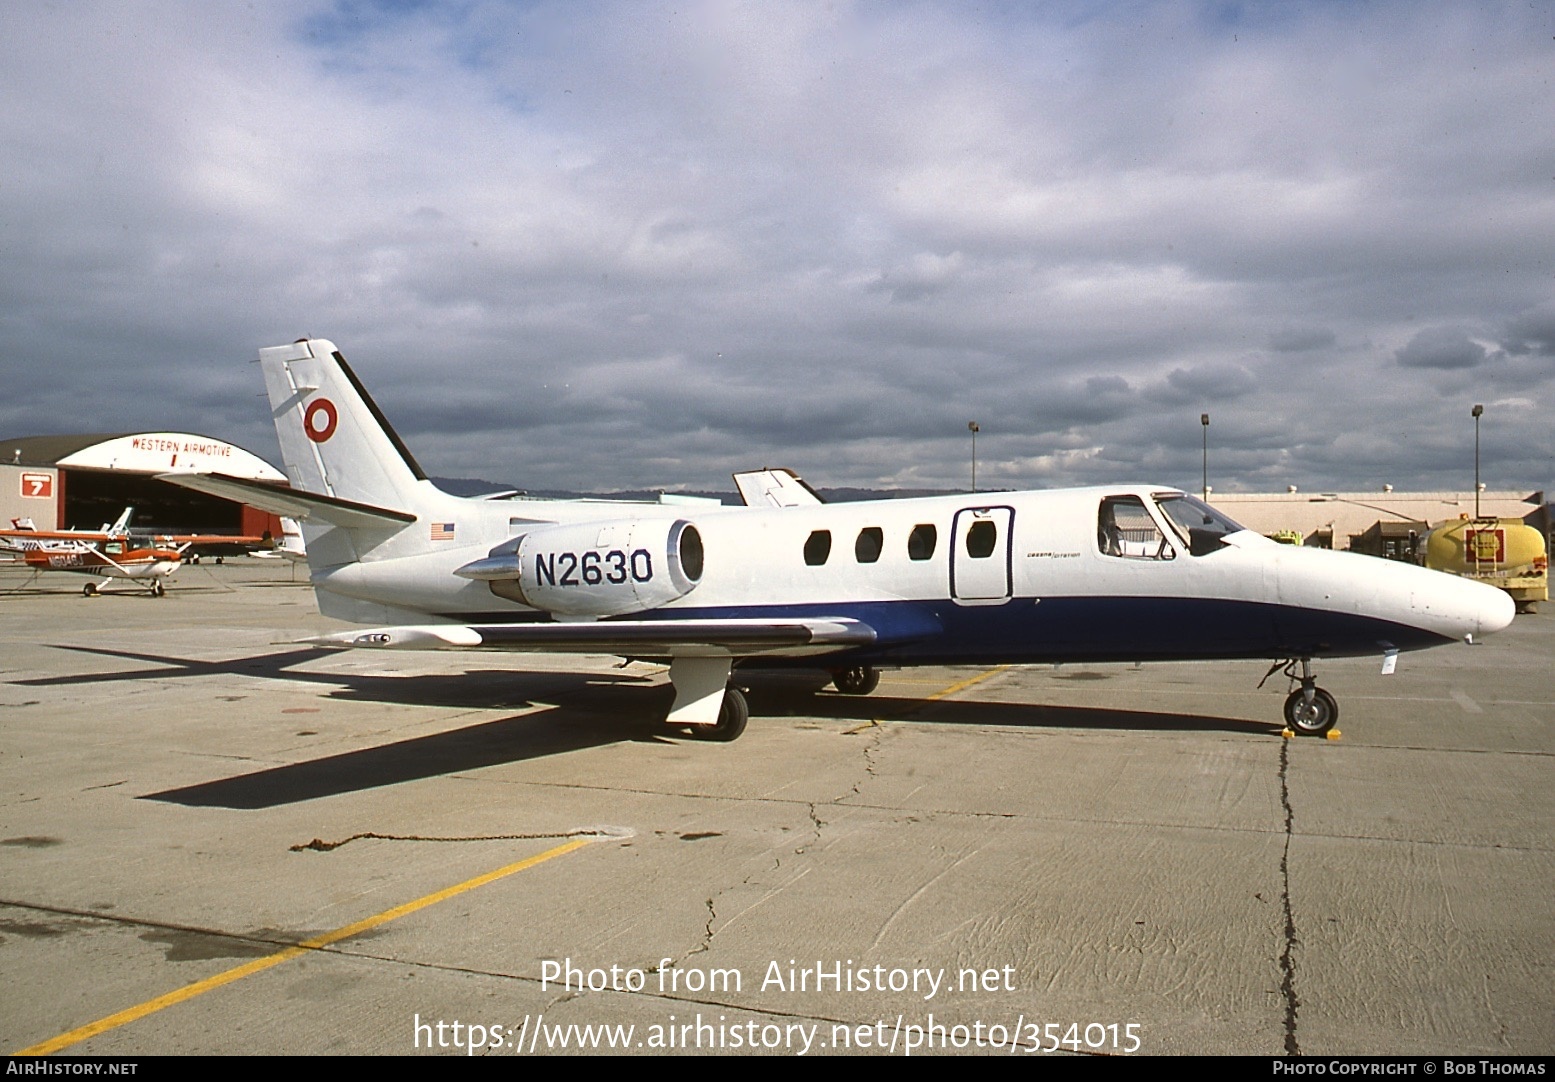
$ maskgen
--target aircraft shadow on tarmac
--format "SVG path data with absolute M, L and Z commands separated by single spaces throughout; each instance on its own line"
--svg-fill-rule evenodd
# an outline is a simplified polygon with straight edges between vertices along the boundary
M 56 649 L 145 663 L 148 667 L 105 673 L 88 673 L 19 679 L 10 683 L 35 687 L 217 676 L 256 677 L 329 689 L 320 693 L 328 698 L 408 705 L 498 709 L 529 706 L 588 687 L 623 685 L 635 688 L 651 682 L 650 677 L 634 673 L 589 674 L 504 668 L 449 674 L 391 674 L 313 671 L 293 667 L 342 654 L 305 646 L 280 652 L 210 661 L 137 651 L 57 644 Z
M 974 725 L 1032 729 L 1075 728 L 1098 730 L 1209 732 L 1216 731 L 1249 734 L 1271 734 L 1281 732 L 1281 726 L 1270 722 L 1207 715 L 1083 706 L 1064 706 L 1025 702 L 995 702 L 966 699 L 938 700 L 892 697 L 878 693 L 862 697 L 823 692 L 789 680 L 769 685 L 756 676 L 747 683 L 752 719 L 784 716 L 939 725 Z
M 152 653 L 62 645 L 67 650 L 140 662 L 155 666 L 118 672 L 32 678 L 12 682 L 32 687 L 234 674 L 328 687 L 325 699 L 466 708 L 540 707 L 532 712 L 141 797 L 169 803 L 253 810 L 625 742 L 667 742 L 680 737 L 660 721 L 670 702 L 670 688 L 644 688 L 650 677 L 627 673 L 589 674 L 513 669 L 479 670 L 456 674 L 396 675 L 306 671 L 292 667 L 326 654 L 311 647 L 218 661 L 191 660 Z M 1266 722 L 1190 714 L 957 699 L 946 701 L 876 695 L 861 697 L 822 692 L 826 678 L 821 674 L 756 672 L 741 674 L 754 718 L 803 717 L 850 721 L 1040 729 L 1075 728 L 1095 730 L 1272 733 L 1279 729 Z
M 195 785 L 143 795 L 143 799 L 186 805 L 255 810 L 365 790 L 634 740 L 652 740 L 660 727 L 647 718 L 625 719 L 594 714 L 568 717 L 562 708 L 553 707 L 524 715 L 511 717 Z

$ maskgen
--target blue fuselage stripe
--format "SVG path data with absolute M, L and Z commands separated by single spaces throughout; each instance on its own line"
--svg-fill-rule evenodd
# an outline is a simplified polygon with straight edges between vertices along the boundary
M 961 605 L 947 599 L 659 609 L 622 618 L 632 620 L 784 619 L 853 618 L 876 630 L 876 643 L 826 658 L 899 665 L 978 663 L 987 664 L 1368 656 L 1390 649 L 1415 650 L 1452 641 L 1430 630 L 1368 616 L 1240 600 L 1198 598 L 1088 597 L 1013 598 L 1001 604 Z M 490 614 L 462 614 L 458 620 L 495 623 Z

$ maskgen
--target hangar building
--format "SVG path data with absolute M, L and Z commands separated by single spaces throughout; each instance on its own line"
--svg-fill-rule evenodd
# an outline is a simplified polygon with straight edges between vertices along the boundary
M 282 534 L 277 517 L 225 499 L 198 493 L 156 480 L 156 474 L 181 471 L 209 471 L 286 485 L 285 475 L 244 449 L 206 436 L 172 431 L 108 435 L 52 435 L 0 440 L 0 524 L 8 525 L 12 518 L 31 518 L 39 529 L 97 528 L 118 518 L 127 505 L 135 508 L 132 527 L 170 533 L 224 533 L 258 536 Z

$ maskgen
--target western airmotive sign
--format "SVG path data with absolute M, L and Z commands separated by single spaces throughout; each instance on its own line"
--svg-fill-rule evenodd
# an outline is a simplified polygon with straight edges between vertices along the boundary
M 284 476 L 268 463 L 247 451 L 222 441 L 187 433 L 153 432 L 114 437 L 93 444 L 58 460 L 57 465 L 69 468 L 109 469 L 146 473 L 159 473 L 181 471 L 219 472 L 227 475 L 271 481 L 285 481 Z

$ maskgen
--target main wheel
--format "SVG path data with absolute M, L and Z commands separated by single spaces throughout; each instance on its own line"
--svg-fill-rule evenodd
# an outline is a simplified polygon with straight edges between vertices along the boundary
M 97 584 L 89 582 L 83 586 L 83 595 L 88 598 L 96 596 L 98 592 Z
M 1336 724 L 1338 713 L 1337 702 L 1331 694 L 1322 688 L 1315 688 L 1311 704 L 1305 702 L 1303 690 L 1298 688 L 1288 696 L 1284 705 L 1284 716 L 1288 726 L 1295 732 L 1305 735 L 1324 735 Z
M 701 726 L 694 727 L 698 734 L 705 739 L 722 742 L 728 742 L 737 739 L 745 730 L 749 716 L 748 704 L 742 692 L 737 688 L 731 686 L 725 691 L 717 723 L 711 727 Z
M 152 596 L 160 598 L 165 595 L 165 589 L 162 580 L 158 579 L 153 581 L 151 589 Z
M 880 680 L 879 672 L 870 666 L 855 666 L 836 672 L 833 677 L 833 684 L 838 692 L 849 695 L 868 695 L 878 687 Z

